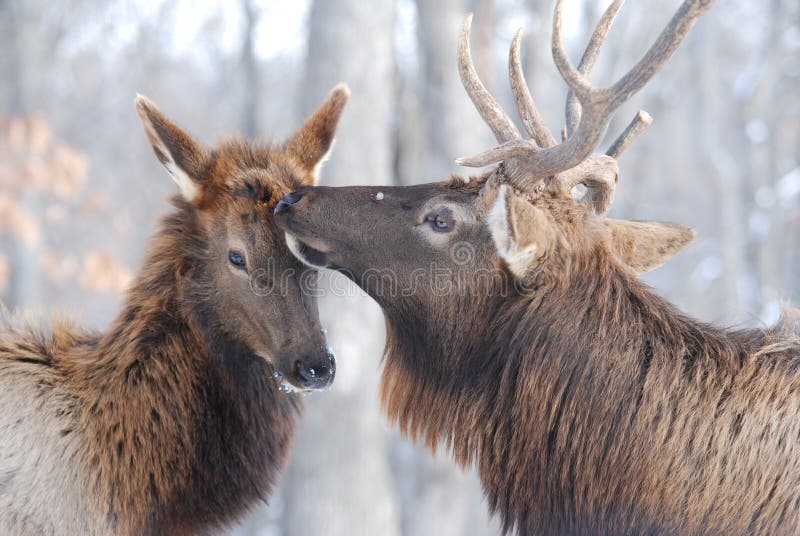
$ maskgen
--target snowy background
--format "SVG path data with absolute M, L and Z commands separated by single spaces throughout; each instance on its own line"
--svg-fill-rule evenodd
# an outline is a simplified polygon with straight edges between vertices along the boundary
M 457 32 L 467 11 L 474 10 L 473 49 L 476 65 L 490 89 L 513 111 L 505 66 L 508 47 L 517 27 L 525 28 L 523 58 L 534 97 L 554 130 L 561 129 L 565 88 L 548 56 L 553 0 L 246 0 L 230 1 L 62 0 L 0 0 L 0 295 L 9 308 L 22 306 L 46 314 L 66 312 L 100 329 L 110 322 L 158 217 L 166 212 L 173 185 L 154 157 L 133 110 L 133 98 L 138 91 L 151 97 L 167 115 L 208 143 L 236 131 L 260 139 L 284 139 L 340 80 L 353 90 L 333 157 L 322 174 L 325 184 L 410 184 L 442 179 L 458 170 L 452 159 L 486 149 L 493 141 L 459 84 L 455 58 Z M 674 221 L 697 229 L 698 238 L 689 248 L 646 279 L 667 297 L 698 318 L 730 325 L 758 325 L 775 322 L 783 299 L 800 305 L 800 29 L 800 4 L 795 0 L 719 0 L 652 83 L 619 112 L 609 132 L 615 136 L 641 107 L 651 113 L 656 121 L 621 158 L 621 177 L 612 217 Z M 352 288 L 348 296 L 330 296 L 321 302 L 323 320 L 340 360 L 335 389 L 308 398 L 306 417 L 280 491 L 232 533 L 276 535 L 496 535 L 498 527 L 488 518 L 475 475 L 459 472 L 445 454 L 434 458 L 386 427 L 376 395 L 384 333 L 381 313 L 370 300 Z M 623 10 L 591 78 L 607 84 L 635 63 L 678 5 L 678 0 L 631 1 Z M 567 0 L 566 21 L 569 48 L 575 59 L 606 2 Z

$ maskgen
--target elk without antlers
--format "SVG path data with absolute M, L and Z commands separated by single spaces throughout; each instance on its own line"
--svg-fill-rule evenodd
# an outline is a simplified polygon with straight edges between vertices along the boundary
M 507 179 L 515 187 L 527 191 L 545 188 L 568 192 L 577 184 L 584 184 L 588 190 L 587 200 L 596 212 L 605 213 L 610 207 L 618 175 L 616 159 L 653 120 L 646 112 L 640 111 L 604 155 L 592 153 L 600 142 L 615 111 L 648 83 L 653 76 L 669 58 L 698 18 L 713 5 L 713 0 L 685 0 L 661 34 L 644 56 L 630 71 L 610 86 L 602 88 L 594 86 L 586 79 L 598 56 L 600 48 L 624 0 L 615 0 L 606 10 L 596 26 L 577 69 L 570 61 L 563 45 L 562 26 L 562 0 L 557 0 L 553 23 L 552 51 L 555 64 L 569 88 L 566 107 L 566 124 L 559 145 L 545 124 L 529 92 L 520 61 L 520 32 L 514 37 L 509 55 L 509 72 L 512 90 L 523 125 L 531 139 L 525 139 L 508 116 L 482 84 L 472 64 L 469 43 L 472 15 L 468 16 L 463 27 L 459 44 L 458 61 L 463 85 L 480 114 L 493 131 L 500 145 L 472 157 L 457 159 L 458 164 L 471 167 L 482 167 L 502 162 Z

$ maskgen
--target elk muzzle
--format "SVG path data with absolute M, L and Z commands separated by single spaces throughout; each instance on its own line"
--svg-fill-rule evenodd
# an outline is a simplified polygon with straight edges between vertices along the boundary
M 334 380 L 336 368 L 335 356 L 332 350 L 328 349 L 325 356 L 321 359 L 304 359 L 296 361 L 294 367 L 295 378 L 301 387 L 306 390 L 321 390 L 329 388 L 332 384 Z
M 294 205 L 302 199 L 302 194 L 297 192 L 293 192 L 288 194 L 281 199 L 276 206 L 274 210 L 275 214 L 279 214 L 284 212 L 288 210 L 290 206 Z
M 298 230 L 307 231 L 316 230 L 320 227 L 319 215 L 316 211 L 319 207 L 311 208 L 316 197 L 315 192 L 310 187 L 287 195 L 275 206 L 274 215 L 276 224 L 286 232 L 287 245 L 294 255 L 306 264 L 318 268 L 336 268 L 329 257 L 332 252 L 329 240 L 323 240 L 313 232 L 302 232 L 300 238 L 296 234 Z

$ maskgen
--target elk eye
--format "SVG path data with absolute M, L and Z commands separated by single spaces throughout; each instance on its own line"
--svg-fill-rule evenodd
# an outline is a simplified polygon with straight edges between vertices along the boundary
M 434 231 L 439 232 L 450 232 L 454 226 L 454 222 L 451 211 L 446 209 L 445 209 L 428 214 L 425 218 L 425 221 L 429 223 Z
M 242 269 L 246 267 L 246 262 L 244 256 L 239 252 L 232 250 L 229 253 L 229 259 L 230 263 Z

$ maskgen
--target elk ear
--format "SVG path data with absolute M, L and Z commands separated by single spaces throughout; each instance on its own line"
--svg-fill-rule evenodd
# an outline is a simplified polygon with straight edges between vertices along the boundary
M 617 257 L 621 261 L 635 273 L 640 274 L 650 271 L 662 265 L 694 238 L 695 232 L 691 229 L 672 223 L 632 221 L 608 219 L 604 222 L 610 231 L 612 248 Z
M 185 131 L 173 123 L 161 113 L 154 103 L 142 95 L 137 95 L 135 102 L 136 109 L 148 138 L 158 159 L 165 167 L 178 186 L 183 197 L 190 202 L 197 199 L 201 186 L 200 178 L 205 170 L 210 159 L 209 155 L 205 148 L 196 141 Z
M 345 84 L 340 84 L 334 87 L 326 101 L 305 122 L 287 143 L 287 150 L 294 155 L 306 175 L 303 180 L 306 185 L 314 185 L 318 179 L 319 170 L 328 156 L 333 145 L 337 126 L 343 110 L 351 93 Z
M 552 222 L 546 212 L 514 194 L 508 186 L 503 185 L 498 188 L 496 197 L 487 219 L 490 231 L 498 253 L 508 265 L 512 273 L 520 279 L 526 279 L 538 265 L 542 257 L 552 246 L 555 236 Z

